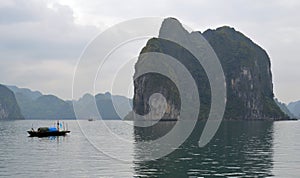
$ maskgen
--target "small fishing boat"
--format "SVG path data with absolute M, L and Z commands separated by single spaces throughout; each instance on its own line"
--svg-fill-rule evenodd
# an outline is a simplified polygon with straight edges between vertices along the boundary
M 68 130 L 59 130 L 59 126 L 61 126 L 61 125 L 58 121 L 57 123 L 57 127 L 41 127 L 36 130 L 35 131 L 32 127 L 32 129 L 27 131 L 27 132 L 29 135 L 29 137 L 41 137 L 58 136 L 64 136 L 68 133 L 70 133 L 70 131 Z

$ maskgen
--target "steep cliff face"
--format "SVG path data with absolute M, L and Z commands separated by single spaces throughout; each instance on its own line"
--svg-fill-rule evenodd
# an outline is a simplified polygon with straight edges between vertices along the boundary
M 0 84 L 0 120 L 13 119 L 23 119 L 23 117 L 20 111 L 20 109 L 17 103 L 14 93 L 11 91 L 6 87 Z
M 222 27 L 215 30 L 207 30 L 203 35 L 214 49 L 220 60 L 226 77 L 228 101 L 225 114 L 225 118 L 254 119 L 279 119 L 287 117 L 276 104 L 274 100 L 272 77 L 270 66 L 270 60 L 265 50 L 260 47 L 241 33 L 236 31 L 232 28 L 228 27 Z
M 273 87 L 272 82 L 272 76 L 270 68 L 270 59 L 265 51 L 241 33 L 230 27 L 222 27 L 215 30 L 207 30 L 202 34 L 210 44 L 216 53 L 223 68 L 226 80 L 227 92 L 227 101 L 224 118 L 229 119 L 270 119 L 275 120 L 288 118 L 280 109 L 274 101 Z M 172 42 L 159 38 L 154 38 L 149 40 L 141 52 L 141 54 L 149 52 L 157 52 L 166 54 L 175 58 L 185 66 L 189 70 L 196 82 L 199 91 L 201 107 L 199 117 L 201 119 L 207 118 L 209 112 L 210 106 L 211 95 L 209 82 L 204 70 L 191 53 L 182 47 Z M 149 112 L 149 107 L 148 100 L 151 94 L 158 92 L 162 94 L 166 97 L 168 105 L 165 117 L 179 118 L 180 97 L 174 83 L 166 78 L 159 74 L 146 74 L 134 80 L 134 98 L 133 102 L 134 110 L 140 114 L 145 114 Z M 181 34 L 187 36 L 192 34 L 187 32 L 177 20 L 169 18 L 164 21 L 161 28 L 159 37 L 167 35 Z M 143 63 L 147 58 L 140 57 L 134 69 L 139 70 Z M 201 32 L 192 32 L 194 34 Z

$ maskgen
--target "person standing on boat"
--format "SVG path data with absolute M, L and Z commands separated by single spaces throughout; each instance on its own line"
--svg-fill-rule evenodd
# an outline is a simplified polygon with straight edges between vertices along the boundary
M 57 122 L 57 129 L 59 132 L 59 119 Z

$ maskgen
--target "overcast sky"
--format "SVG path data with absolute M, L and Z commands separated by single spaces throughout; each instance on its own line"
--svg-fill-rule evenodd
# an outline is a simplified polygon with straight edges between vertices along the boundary
M 149 16 L 174 17 L 195 30 L 204 31 L 209 28 L 214 29 L 220 26 L 228 25 L 243 33 L 266 50 L 271 58 L 274 88 L 275 96 L 286 103 L 300 99 L 300 87 L 299 83 L 300 75 L 300 62 L 298 53 L 300 46 L 300 1 L 296 0 L 283 1 L 279 0 L 254 0 L 250 1 L 236 0 L 228 0 L 224 1 L 210 0 L 181 1 L 177 0 L 153 0 L 149 1 L 137 0 L 129 0 L 123 1 L 111 0 L 0 0 L 0 83 L 38 90 L 46 94 L 54 94 L 65 99 L 71 99 L 72 79 L 77 61 L 85 47 L 97 34 L 111 26 L 125 20 Z

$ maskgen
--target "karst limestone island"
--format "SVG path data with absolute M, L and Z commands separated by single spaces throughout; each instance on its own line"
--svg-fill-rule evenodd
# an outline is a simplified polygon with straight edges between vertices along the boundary
M 199 119 L 203 119 L 208 118 L 209 108 L 210 110 L 211 91 L 207 76 L 204 70 L 192 54 L 184 48 L 175 43 L 164 39 L 173 35 L 182 35 L 195 44 L 198 42 L 191 38 L 195 33 L 203 36 L 211 45 L 218 57 L 222 66 L 226 80 L 227 94 L 227 102 L 225 110 L 224 119 L 233 120 L 280 120 L 289 119 L 289 116 L 282 111 L 277 105 L 274 99 L 270 58 L 264 49 L 263 49 L 247 37 L 233 28 L 226 26 L 221 27 L 214 30 L 207 30 L 203 33 L 199 32 L 194 32 L 190 33 L 184 29 L 181 23 L 177 20 L 173 18 L 168 18 L 163 21 L 159 34 L 159 38 L 155 38 L 149 39 L 146 45 L 142 50 L 135 67 L 136 71 L 143 67 L 145 60 L 152 60 L 141 55 L 148 52 L 157 52 L 172 56 L 184 65 L 191 73 L 197 84 L 200 97 L 200 110 Z M 179 92 L 174 83 L 169 79 L 159 74 L 149 73 L 138 77 L 134 82 L 134 89 L 133 108 L 136 113 L 143 115 L 147 114 L 150 108 L 148 102 L 150 96 L 154 93 L 160 92 L 166 98 L 167 108 L 163 118 L 168 119 L 180 119 L 180 99 Z M 168 69 L 172 75 L 180 75 L 170 69 Z

